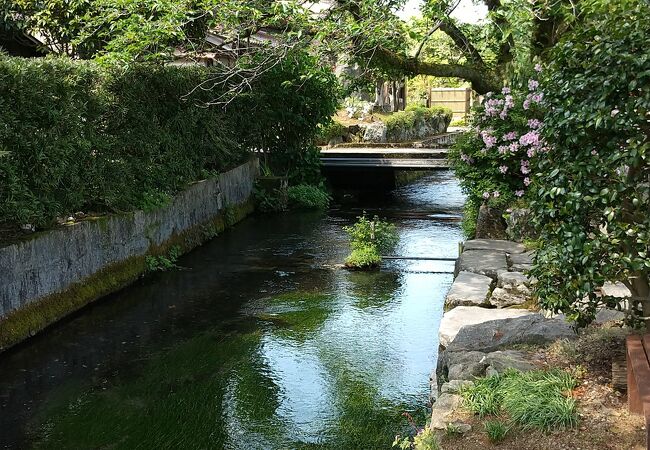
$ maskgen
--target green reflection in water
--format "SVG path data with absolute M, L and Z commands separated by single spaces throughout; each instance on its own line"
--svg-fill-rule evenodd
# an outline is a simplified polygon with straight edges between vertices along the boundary
M 279 337 L 294 339 L 302 342 L 319 329 L 325 322 L 332 311 L 332 307 L 335 300 L 333 296 L 316 292 L 298 291 L 279 295 L 268 299 L 262 300 L 264 312 L 257 315 L 259 319 L 273 326 L 272 332 Z
M 331 342 L 341 330 L 335 327 L 341 316 L 335 316 L 347 304 L 356 309 L 372 309 L 387 306 L 400 286 L 399 277 L 392 273 L 352 275 L 347 284 L 348 293 L 336 296 L 317 292 L 295 291 L 254 302 L 252 316 L 233 325 L 238 332 L 215 331 L 204 333 L 151 356 L 142 368 L 89 386 L 62 386 L 51 394 L 35 422 L 34 443 L 35 448 L 112 448 L 125 449 L 152 448 L 303 449 L 388 449 L 396 433 L 403 433 L 405 422 L 402 413 L 408 411 L 423 421 L 426 413 L 421 398 L 408 398 L 401 402 L 385 399 L 379 391 L 376 370 L 360 362 L 351 342 Z M 306 416 L 313 413 L 313 409 L 302 410 L 295 403 L 295 392 L 286 391 L 297 383 L 309 383 L 324 396 L 322 405 L 315 406 L 324 412 L 313 426 L 303 424 Z M 278 365 L 280 357 L 299 357 L 297 365 L 284 374 Z
M 36 433 L 34 447 L 39 448 L 72 448 L 76 449 L 95 448 L 222 448 L 227 432 L 226 425 L 221 417 L 221 403 L 232 376 L 240 382 L 236 392 L 239 405 L 256 420 L 272 415 L 277 403 L 274 385 L 256 378 L 260 372 L 250 365 L 250 359 L 259 343 L 261 334 L 258 330 L 243 334 L 206 333 L 179 344 L 168 351 L 153 356 L 138 375 L 116 380 L 83 389 L 72 396 L 68 389 L 65 395 L 52 394 L 41 416 L 41 423 Z M 255 387 L 254 394 L 249 392 L 251 386 Z

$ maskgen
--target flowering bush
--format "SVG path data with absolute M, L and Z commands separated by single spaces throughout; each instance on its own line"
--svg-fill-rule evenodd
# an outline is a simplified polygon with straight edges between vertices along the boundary
M 487 93 L 482 104 L 475 109 L 471 121 L 472 129 L 460 138 L 450 154 L 456 174 L 460 178 L 462 187 L 469 197 L 468 205 L 477 205 L 484 201 L 492 206 L 503 207 L 524 196 L 533 182 L 532 168 L 536 157 L 548 150 L 540 136 L 543 93 L 539 91 L 539 81 L 534 77 L 528 80 L 527 86 L 519 88 L 504 87 L 500 93 Z M 542 71 L 540 67 L 535 66 L 536 72 Z

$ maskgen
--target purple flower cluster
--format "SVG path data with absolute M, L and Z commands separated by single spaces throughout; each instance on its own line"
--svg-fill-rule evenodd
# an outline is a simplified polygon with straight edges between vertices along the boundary
M 507 141 L 512 141 L 517 139 L 518 137 L 517 133 L 516 131 L 512 131 L 507 133 L 502 137 L 502 140 Z
M 474 160 L 471 156 L 465 154 L 461 154 L 461 160 L 470 165 L 473 164 Z
M 540 144 L 540 140 L 539 135 L 536 131 L 530 131 L 524 135 L 519 139 L 519 143 L 523 146 L 537 146 Z
M 532 129 L 538 129 L 542 126 L 542 122 L 540 120 L 536 119 L 529 119 L 527 125 L 528 123 L 528 127 Z
M 526 110 L 530 109 L 530 107 L 532 103 L 536 103 L 538 104 L 542 102 L 543 98 L 543 93 L 530 93 L 526 98 L 523 103 L 523 108 Z
M 492 148 L 496 143 L 497 142 L 497 138 L 492 134 L 494 130 L 490 129 L 487 129 L 480 132 L 481 136 L 485 145 L 486 150 L 487 149 Z

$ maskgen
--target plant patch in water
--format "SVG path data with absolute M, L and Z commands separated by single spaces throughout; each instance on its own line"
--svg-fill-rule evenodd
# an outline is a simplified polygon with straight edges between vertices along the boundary
M 136 374 L 105 378 L 76 392 L 67 387 L 60 393 L 53 391 L 33 427 L 34 448 L 225 448 L 229 434 L 227 418 L 224 418 L 222 399 L 229 396 L 238 408 L 239 420 L 249 425 L 271 420 L 279 404 L 277 386 L 257 366 L 262 362 L 251 359 L 260 343 L 261 333 L 255 331 L 246 333 L 205 333 L 152 356 Z
M 357 222 L 351 226 L 344 227 L 344 231 L 349 235 L 352 252 L 345 262 L 345 267 L 349 269 L 367 270 L 378 268 L 381 261 L 381 254 L 392 250 L 398 242 L 398 236 L 396 226 L 388 222 L 380 220 L 378 216 L 374 216 L 371 221 L 364 215 L 358 217 Z
M 282 337 L 292 338 L 303 340 L 310 334 L 318 330 L 328 318 L 332 310 L 331 304 L 334 300 L 334 296 L 317 292 L 309 292 L 300 291 L 283 294 L 264 300 L 265 305 L 264 312 L 257 315 L 259 319 L 273 325 L 275 333 Z

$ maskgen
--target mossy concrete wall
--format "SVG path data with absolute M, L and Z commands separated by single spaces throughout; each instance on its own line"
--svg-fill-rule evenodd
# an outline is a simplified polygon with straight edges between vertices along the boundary
M 185 252 L 208 240 L 229 225 L 241 219 L 253 210 L 252 194 L 254 183 L 259 171 L 258 160 L 252 160 L 215 178 L 196 183 L 176 196 L 168 205 L 151 211 L 139 211 L 87 220 L 65 227 L 37 234 L 28 240 L 0 248 L 0 351 L 36 333 L 55 321 L 96 299 L 122 288 L 135 280 L 146 271 L 145 256 L 165 254 L 173 245 Z

